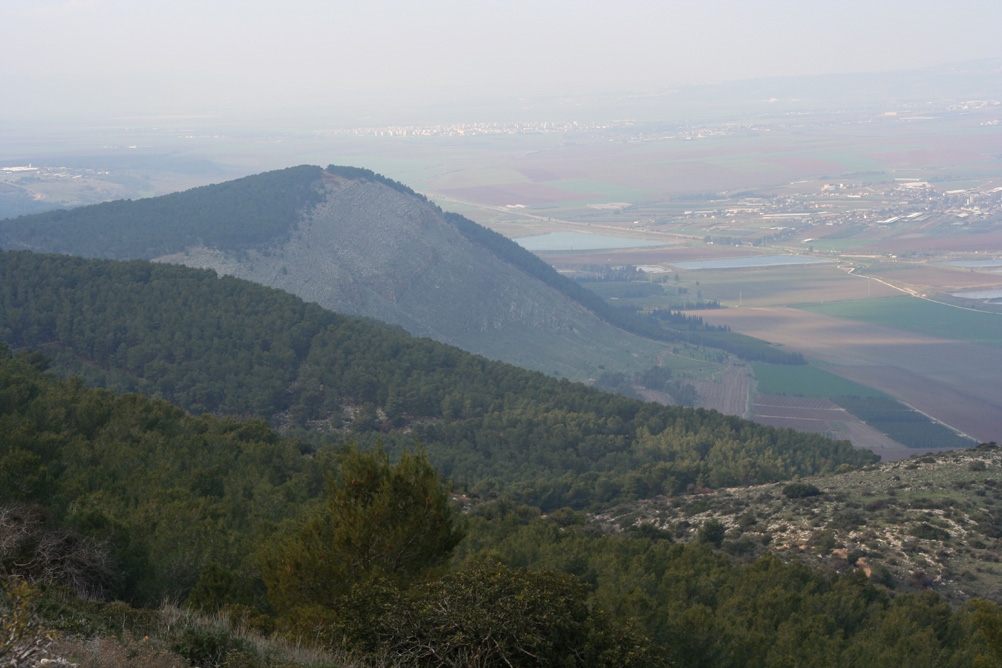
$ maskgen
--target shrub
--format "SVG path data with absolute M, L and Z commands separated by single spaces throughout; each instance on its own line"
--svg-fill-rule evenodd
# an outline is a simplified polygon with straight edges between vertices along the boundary
M 920 539 L 945 541 L 950 539 L 950 533 L 944 529 L 932 525 L 927 523 L 920 523 L 911 529 L 910 535 Z
M 817 533 L 812 536 L 810 543 L 817 551 L 820 554 L 827 555 L 839 545 L 832 531 L 828 530 L 823 532 Z
M 889 505 L 889 501 L 886 499 L 876 499 L 876 500 L 869 502 L 864 506 L 865 510 L 869 512 L 873 512 L 878 511 L 885 508 Z
M 783 493 L 787 498 L 796 499 L 818 496 L 822 493 L 817 487 L 811 484 L 795 482 L 784 486 Z
M 8 577 L 2 581 L 3 599 L 0 603 L 0 666 L 7 668 L 26 668 L 36 665 L 47 653 L 51 641 L 40 619 L 34 610 L 34 602 L 38 593 L 23 580 L 18 578 Z
M 698 533 L 697 539 L 699 542 L 711 544 L 718 548 L 722 546 L 726 532 L 726 527 L 718 520 L 713 519 L 705 521 Z
M 462 537 L 448 491 L 423 453 L 414 455 L 405 452 L 397 464 L 393 466 L 382 448 L 364 453 L 352 448 L 341 455 L 338 478 L 330 477 L 327 486 L 327 503 L 324 510 L 309 517 L 288 536 L 276 538 L 263 554 L 262 572 L 271 604 L 280 611 L 289 611 L 299 606 L 314 604 L 331 608 L 358 583 L 374 580 L 387 580 L 398 586 L 405 586 L 444 562 Z
M 756 548 L 756 543 L 748 537 L 744 537 L 736 541 L 727 541 L 723 543 L 723 549 L 728 552 L 735 555 L 743 555 L 755 553 Z
M 866 520 L 860 511 L 852 508 L 846 508 L 835 513 L 830 523 L 831 527 L 838 529 L 850 530 L 862 525 L 866 525 Z
M 627 628 L 615 625 L 604 613 L 590 609 L 587 603 L 588 587 L 567 574 L 545 569 L 530 571 L 487 562 L 414 589 L 407 604 L 389 611 L 382 623 L 394 632 L 388 648 L 389 657 L 405 665 L 506 667 L 531 666 L 636 666 L 663 665 L 664 661 L 655 657 L 647 638 Z

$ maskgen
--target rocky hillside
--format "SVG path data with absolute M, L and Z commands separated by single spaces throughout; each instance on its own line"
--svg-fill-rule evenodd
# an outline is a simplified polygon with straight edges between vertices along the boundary
M 859 569 L 874 580 L 896 589 L 933 589 L 956 603 L 978 596 L 997 600 L 1002 594 L 1002 568 L 999 557 L 1002 540 L 1002 449 L 992 443 L 974 448 L 845 470 L 841 473 L 804 478 L 796 482 L 713 491 L 704 489 L 683 497 L 654 499 L 624 506 L 593 518 L 613 530 L 646 525 L 669 533 L 676 539 L 714 541 L 733 553 L 753 555 L 771 551 L 784 558 L 806 560 L 818 566 L 840 570 Z
M 301 167 L 148 200 L 115 203 L 0 222 L 0 246 L 76 254 L 92 257 L 147 258 L 214 270 L 287 291 L 334 311 L 375 318 L 491 358 L 575 379 L 595 378 L 604 370 L 641 370 L 654 365 L 664 345 L 626 333 L 485 245 L 469 240 L 437 207 L 405 187 L 361 169 Z

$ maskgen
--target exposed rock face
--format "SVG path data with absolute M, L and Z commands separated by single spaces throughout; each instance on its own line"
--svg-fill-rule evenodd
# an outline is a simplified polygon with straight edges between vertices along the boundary
M 338 312 L 367 316 L 402 326 L 412 334 L 429 337 L 493 358 L 548 372 L 557 371 L 575 379 L 595 374 L 599 364 L 619 368 L 651 366 L 660 346 L 617 329 L 549 287 L 466 239 L 433 205 L 374 181 L 350 180 L 325 173 L 322 184 L 326 197 L 303 216 L 287 242 L 259 250 L 227 252 L 201 247 L 156 259 L 217 271 L 285 290 Z

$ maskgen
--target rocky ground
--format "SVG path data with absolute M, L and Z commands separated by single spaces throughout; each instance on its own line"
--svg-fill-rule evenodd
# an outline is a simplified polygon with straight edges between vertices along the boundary
M 708 539 L 704 524 L 719 522 L 726 531 L 721 547 L 735 554 L 752 556 L 768 550 L 788 559 L 802 559 L 837 570 L 860 568 L 873 580 L 898 589 L 934 589 L 955 603 L 979 596 L 1002 602 L 1002 447 L 987 443 L 976 448 L 922 456 L 783 483 L 715 491 L 701 490 L 686 496 L 654 499 L 626 505 L 591 518 L 613 531 L 650 523 L 681 541 Z

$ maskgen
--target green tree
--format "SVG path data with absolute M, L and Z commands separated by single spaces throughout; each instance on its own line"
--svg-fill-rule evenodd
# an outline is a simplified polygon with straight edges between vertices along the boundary
M 289 611 L 299 606 L 314 605 L 332 607 L 358 583 L 384 580 L 401 587 L 411 584 L 430 570 L 443 564 L 462 537 L 448 491 L 423 453 L 404 452 L 397 464 L 393 465 L 382 448 L 360 453 L 353 445 L 340 456 L 337 476 L 328 476 L 326 505 L 318 512 L 312 513 L 285 537 L 276 539 L 264 554 L 262 571 L 272 606 L 281 611 Z
M 972 620 L 983 636 L 984 640 L 996 662 L 995 666 L 1002 663 L 1002 613 L 996 603 L 983 599 L 973 599 L 970 604 Z M 975 665 L 982 666 L 990 666 L 993 662 L 987 657 L 980 657 L 980 661 Z
M 698 538 L 699 542 L 711 544 L 719 548 L 722 544 L 724 540 L 726 532 L 726 528 L 719 520 L 711 519 L 703 523 L 698 533 Z

